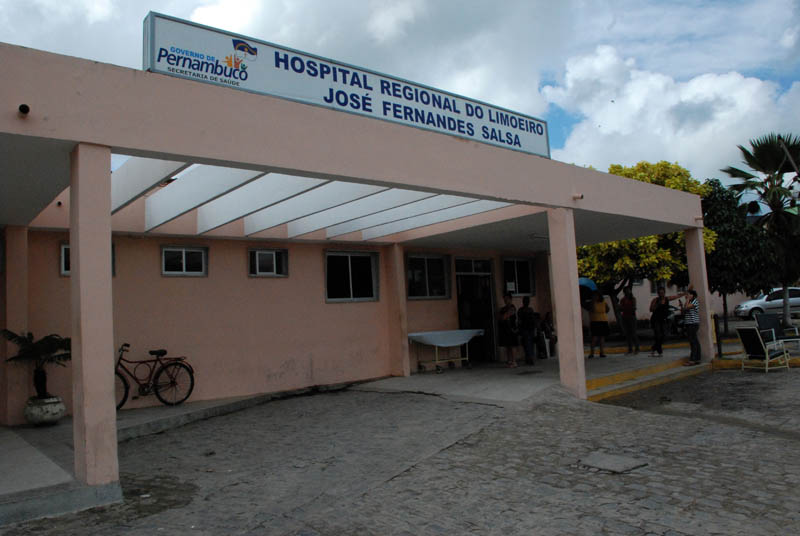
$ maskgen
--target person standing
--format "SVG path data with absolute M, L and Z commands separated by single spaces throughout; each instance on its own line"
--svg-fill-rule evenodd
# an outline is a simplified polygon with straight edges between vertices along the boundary
M 608 305 L 600 292 L 595 291 L 590 314 L 590 325 L 591 341 L 589 359 L 594 358 L 594 347 L 599 346 L 599 357 L 605 358 L 604 347 L 604 339 L 609 333 L 609 326 L 607 317 L 607 313 L 609 309 Z
M 632 293 L 632 289 L 629 286 L 624 288 L 624 296 L 620 302 L 622 320 L 628 347 L 628 354 L 638 354 L 640 350 L 640 344 L 637 332 L 636 300 Z
M 663 356 L 663 343 L 665 339 L 667 327 L 666 321 L 670 313 L 670 308 L 669 301 L 680 298 L 680 295 L 666 296 L 664 287 L 659 286 L 657 290 L 657 296 L 652 300 L 650 305 L 651 319 L 651 324 L 654 334 L 654 343 L 651 350 L 650 357 Z
M 690 288 L 686 294 L 687 298 L 684 304 L 682 304 L 682 308 L 684 315 L 684 326 L 690 346 L 690 354 L 689 361 L 683 366 L 691 366 L 698 365 L 701 360 L 701 349 L 698 337 L 699 325 L 699 303 L 696 290 Z
M 538 355 L 540 359 L 548 359 L 548 343 L 549 345 L 549 355 L 555 355 L 555 348 L 557 341 L 557 335 L 554 327 L 552 311 L 548 311 L 539 326 L 539 331 L 537 341 Z
M 537 356 L 536 345 L 536 339 L 539 321 L 539 316 L 530 305 L 530 297 L 526 295 L 523 299 L 523 305 L 517 312 L 517 317 L 520 337 L 524 352 L 526 364 L 534 364 Z
M 516 309 L 512 302 L 512 295 L 507 292 L 503 295 L 504 305 L 498 312 L 498 332 L 499 346 L 505 348 L 507 366 L 513 368 L 517 366 L 514 352 L 515 348 L 518 344 Z

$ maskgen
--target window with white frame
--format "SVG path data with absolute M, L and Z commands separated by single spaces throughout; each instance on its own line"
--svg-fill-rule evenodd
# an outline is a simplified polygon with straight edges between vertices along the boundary
M 69 276 L 71 272 L 70 245 L 68 244 L 60 244 L 60 266 L 59 271 L 62 276 Z M 112 242 L 111 249 L 111 254 L 112 276 L 116 276 L 115 269 L 115 246 Z
M 504 292 L 509 292 L 513 295 L 535 295 L 535 289 L 533 263 L 530 259 L 505 259 L 503 264 L 504 268 Z
M 288 251 L 284 249 L 249 249 L 249 275 L 255 277 L 284 277 L 288 276 Z
M 61 244 L 60 249 L 60 273 L 62 276 L 66 276 L 70 275 L 70 248 L 69 244 Z
M 449 297 L 448 275 L 449 271 L 449 257 L 440 255 L 409 254 L 407 260 L 407 286 L 409 298 L 445 298 Z
M 331 251 L 326 253 L 326 300 L 331 301 L 376 301 L 378 297 L 378 254 L 369 252 L 347 252 Z
M 166 246 L 162 248 L 162 275 L 177 276 L 207 276 L 207 248 L 197 247 Z

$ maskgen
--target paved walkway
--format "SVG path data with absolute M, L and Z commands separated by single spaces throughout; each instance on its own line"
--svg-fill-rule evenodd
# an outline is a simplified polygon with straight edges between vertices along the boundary
M 463 401 L 422 394 L 352 390 L 280 400 L 120 444 L 121 481 L 126 500 L 123 504 L 0 529 L 4 535 L 138 534 L 417 535 L 439 534 L 610 535 L 800 534 L 800 508 L 795 498 L 800 466 L 795 454 L 798 438 L 787 428 L 795 425 L 800 374 L 794 371 L 765 374 L 731 371 L 705 376 L 729 381 L 731 392 L 752 391 L 750 399 L 736 399 L 750 408 L 714 407 L 710 420 L 703 405 L 677 401 L 670 409 L 682 414 L 660 414 L 575 400 L 556 385 L 539 390 L 520 403 L 501 406 L 486 400 Z M 621 474 L 586 465 L 595 454 L 620 455 L 646 465 Z M 748 419 L 720 418 L 719 411 L 730 417 L 742 413 Z M 756 426 L 759 412 L 771 418 Z M 451 372 L 430 377 L 446 378 Z

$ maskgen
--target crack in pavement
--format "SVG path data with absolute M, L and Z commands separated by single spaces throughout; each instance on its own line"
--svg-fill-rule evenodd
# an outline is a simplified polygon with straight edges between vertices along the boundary
M 733 417 L 718 415 L 712 415 L 700 412 L 696 413 L 664 408 L 650 408 L 645 410 L 650 413 L 687 418 L 695 418 L 710 421 L 721 424 L 747 429 L 768 435 L 796 441 L 800 439 L 800 432 L 794 432 L 787 430 L 777 429 L 770 425 L 757 424 L 747 420 Z

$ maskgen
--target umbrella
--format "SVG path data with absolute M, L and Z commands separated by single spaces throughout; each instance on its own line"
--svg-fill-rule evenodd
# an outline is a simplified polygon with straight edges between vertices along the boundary
M 593 292 L 598 291 L 597 285 L 589 278 L 581 277 L 579 280 L 579 285 L 580 301 L 583 307 L 588 308 L 587 306 L 591 301 Z
M 585 277 L 580 277 L 579 280 L 579 286 L 588 288 L 591 291 L 597 291 L 598 289 L 597 285 L 590 279 Z

